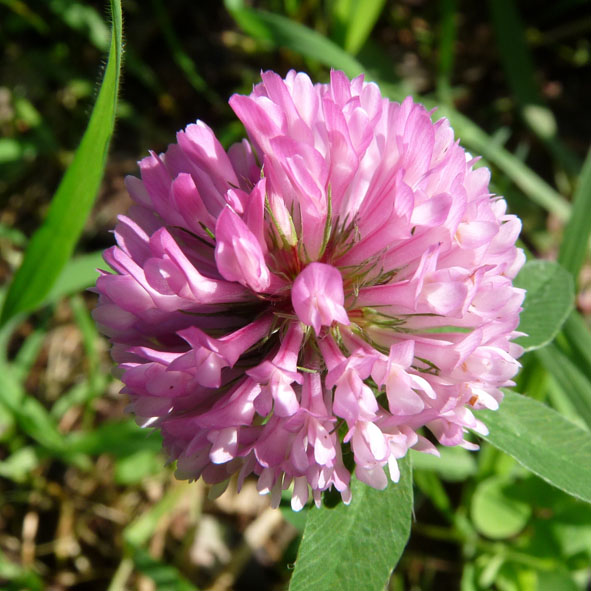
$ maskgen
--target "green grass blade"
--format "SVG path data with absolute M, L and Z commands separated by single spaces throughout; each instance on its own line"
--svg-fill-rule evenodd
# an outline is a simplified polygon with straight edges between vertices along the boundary
M 573 311 L 567 319 L 564 325 L 563 330 L 565 336 L 571 348 L 571 359 L 579 361 L 579 367 L 584 368 L 588 374 L 591 374 L 591 333 L 582 316 L 577 311 Z
M 456 12 L 457 4 L 456 0 L 440 0 L 440 8 L 441 14 L 440 25 L 441 29 L 440 34 L 437 85 L 437 94 L 441 101 L 447 104 L 451 104 L 451 79 L 454 61 L 454 52 L 457 28 L 456 25 Z
M 356 55 L 364 45 L 384 8 L 385 0 L 342 0 L 334 4 L 333 14 L 343 32 L 343 45 L 345 50 L 352 55 Z
M 545 103 L 537 85 L 533 61 L 526 43 L 525 32 L 518 10 L 518 4 L 511 0 L 489 0 L 489 7 L 502 63 L 509 86 L 519 106 L 522 118 L 530 128 L 548 147 L 550 151 L 569 173 L 576 174 L 579 167 L 576 156 L 557 138 L 557 123 L 552 112 Z
M 559 253 L 558 260 L 576 279 L 589 251 L 589 244 L 591 233 L 591 183 L 591 150 L 589 150 L 581 172 L 574 198 L 571 215 L 564 231 L 564 236 Z
M 248 34 L 257 40 L 269 42 L 276 47 L 286 47 L 304 56 L 314 59 L 327 66 L 342 70 L 350 77 L 356 76 L 364 71 L 362 64 L 337 45 L 319 33 L 307 27 L 280 15 L 245 7 L 241 0 L 225 0 L 225 6 L 239 26 Z
M 454 109 L 443 107 L 436 112 L 449 118 L 457 137 L 461 139 L 462 145 L 466 146 L 476 154 L 482 155 L 487 161 L 495 165 L 515 183 L 530 200 L 562 220 L 568 219 L 570 212 L 570 205 L 568 201 L 518 158 L 498 144 L 492 141 L 491 137 L 469 119 Z M 432 107 L 436 105 L 431 101 L 423 101 L 426 105 Z
M 591 429 L 591 383 L 585 374 L 556 346 L 552 344 L 545 348 L 537 351 L 536 354 L 543 365 L 551 374 L 572 404 L 578 413 L 579 417 L 585 422 L 589 429 Z
M 207 83 L 199 73 L 196 67 L 194 60 L 184 51 L 162 0 L 153 0 L 152 3 L 157 21 L 174 61 L 184 74 L 186 79 L 196 91 L 206 97 L 209 102 L 219 108 L 225 105 L 224 101 L 209 87 Z
M 46 220 L 33 236 L 26 251 L 24 259 L 9 288 L 0 319 L 1 325 L 20 312 L 31 311 L 43 301 L 71 255 L 93 203 L 101 182 L 109 145 L 114 127 L 122 52 L 122 18 L 120 0 L 111 0 L 112 36 L 108 61 L 101 87 L 86 130 L 72 162 L 65 174 L 52 201 Z

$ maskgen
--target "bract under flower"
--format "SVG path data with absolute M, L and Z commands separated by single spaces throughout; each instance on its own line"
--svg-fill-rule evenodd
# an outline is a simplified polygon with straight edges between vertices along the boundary
M 199 478 L 222 487 L 236 473 L 239 486 L 249 474 L 258 478 L 258 489 L 278 504 L 283 490 L 293 485 L 292 507 L 299 511 L 311 495 L 318 505 L 323 491 L 333 487 L 349 502 L 351 466 L 360 480 L 378 489 L 387 486 L 386 465 L 392 480 L 400 478 L 397 462 L 410 448 L 437 454 L 426 433 L 443 445 L 475 446 L 465 438 L 466 431 L 486 432 L 470 409 L 496 408 L 519 366 L 520 348 L 513 343 L 524 293 L 511 284 L 525 257 L 515 245 L 521 222 L 507 213 L 504 199 L 489 194 L 489 170 L 473 167 L 474 160 L 458 144 L 446 119 L 433 123 L 428 111 L 409 97 L 399 104 L 383 98 L 377 85 L 333 71 L 329 83 L 313 85 L 306 74 L 291 72 L 284 78 L 267 71 L 249 96 L 234 95 L 229 101 L 250 137 L 225 151 L 209 127 L 200 121 L 187 127 L 163 155 L 152 154 L 140 162 L 141 179 L 129 177 L 126 185 L 135 204 L 115 229 L 117 245 L 104 254 L 114 273 L 103 272 L 96 285 L 100 296 L 94 318 L 114 343 L 113 353 L 139 423 L 159 428 L 179 478 Z

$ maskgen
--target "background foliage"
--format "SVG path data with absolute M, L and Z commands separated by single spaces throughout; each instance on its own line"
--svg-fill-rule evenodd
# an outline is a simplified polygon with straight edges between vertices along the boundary
M 591 575 L 591 333 L 591 267 L 588 255 L 591 226 L 591 158 L 587 156 L 591 127 L 588 112 L 591 14 L 585 2 L 574 0 L 547 2 L 491 0 L 486 4 L 456 1 L 316 0 L 269 0 L 257 2 L 189 3 L 178 0 L 123 1 L 123 45 L 119 2 L 50 1 L 0 0 L 0 264 L 2 327 L 0 333 L 0 586 L 5 590 L 244 589 L 322 589 L 379 589 L 545 591 L 588 589 Z M 106 343 L 96 332 L 89 313 L 96 297 L 84 289 L 93 284 L 102 248 L 111 245 L 115 217 L 130 205 L 122 181 L 148 149 L 163 150 L 179 128 L 199 117 L 209 123 L 227 145 L 243 135 L 226 102 L 232 92 L 249 92 L 261 69 L 302 69 L 321 82 L 333 66 L 352 76 L 365 71 L 394 100 L 411 93 L 451 121 L 463 144 L 493 169 L 493 191 L 503 194 L 524 223 L 522 240 L 532 259 L 517 280 L 530 290 L 522 320 L 526 353 L 516 390 L 528 398 L 510 394 L 498 413 L 481 413 L 492 431 L 478 454 L 447 448 L 439 460 L 413 453 L 401 484 L 382 493 L 360 487 L 353 507 L 312 510 L 301 545 L 306 514 L 270 510 L 249 483 L 239 497 L 228 492 L 218 499 L 200 483 L 178 483 L 163 466 L 158 436 L 140 431 L 124 412 L 125 403 L 111 374 Z M 409 524 L 412 536 L 393 575 L 389 576 L 404 548 Z M 117 79 L 125 46 L 122 82 Z M 301 558 L 293 572 L 298 545 Z

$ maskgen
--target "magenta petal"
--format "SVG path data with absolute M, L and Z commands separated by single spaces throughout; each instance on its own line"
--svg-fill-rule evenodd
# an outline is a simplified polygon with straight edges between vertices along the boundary
M 335 267 L 321 263 L 311 263 L 300 273 L 294 282 L 291 296 L 294 309 L 300 320 L 305 324 L 313 327 L 318 336 L 322 326 L 330 326 L 334 321 L 346 325 L 350 323 L 344 305 L 343 281 L 340 272 Z
M 266 264 L 261 246 L 255 236 L 244 222 L 230 207 L 225 207 L 218 218 L 215 231 L 216 240 L 215 257 L 218 268 L 223 277 L 229 281 L 236 281 L 256 292 L 265 291 L 271 283 L 271 276 Z

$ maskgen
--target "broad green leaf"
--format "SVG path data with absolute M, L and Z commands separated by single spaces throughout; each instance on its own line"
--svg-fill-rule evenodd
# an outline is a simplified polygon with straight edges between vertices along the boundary
M 543 261 L 539 260 L 527 262 L 514 281 L 514 285 L 527 290 L 526 296 L 520 318 L 519 330 L 527 335 L 516 340 L 523 348 L 528 351 L 540 348 L 552 341 L 559 331 L 574 306 L 574 284 L 572 275 L 558 264 L 550 261 Z
M 259 40 L 270 42 L 277 47 L 286 47 L 304 56 L 314 59 L 327 66 L 342 70 L 351 78 L 363 72 L 364 68 L 356 59 L 324 36 L 311 29 L 280 15 L 245 7 L 242 0 L 225 0 L 225 6 L 237 23 L 246 33 Z
M 585 374 L 584 375 L 565 353 L 553 344 L 549 346 L 536 352 L 536 353 L 542 364 L 550 373 L 554 378 L 576 410 L 579 416 L 587 425 L 591 430 L 591 383 Z
M 530 504 L 511 497 L 504 492 L 505 487 L 512 482 L 505 478 L 497 476 L 492 476 L 480 482 L 475 489 L 470 509 L 472 520 L 477 530 L 482 534 L 493 539 L 501 539 L 511 537 L 519 533 L 526 525 L 531 515 L 532 511 Z
M 580 270 L 589 252 L 589 245 L 591 233 L 591 197 L 591 150 L 589 150 L 579 178 L 577 187 L 573 198 L 574 202 L 569 220 L 564 230 L 563 239 L 559 252 L 558 261 L 569 271 L 577 278 Z
M 111 0 L 112 33 L 108 61 L 101 87 L 86 130 L 72 162 L 65 174 L 53 198 L 47 217 L 30 241 L 22 264 L 15 275 L 5 300 L 0 320 L 2 324 L 20 312 L 31 311 L 43 301 L 72 253 L 99 188 L 114 127 L 122 52 L 122 20 L 120 0 Z
M 526 468 L 556 487 L 580 499 L 591 502 L 591 472 L 588 468 L 591 464 L 591 433 L 577 426 L 552 409 L 541 403 L 510 391 L 505 391 L 505 398 L 498 411 L 480 410 L 477 415 L 489 428 L 489 435 L 484 438 L 493 445 L 514 458 Z
M 402 474 L 398 484 L 391 483 L 383 492 L 376 490 L 354 479 L 352 483 L 353 500 L 348 507 L 341 503 L 335 508 L 310 509 L 289 591 L 376 591 L 384 588 L 406 545 L 410 530 L 412 506 L 412 482 L 409 458 L 399 462 Z

